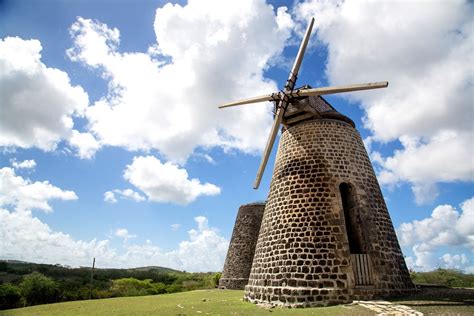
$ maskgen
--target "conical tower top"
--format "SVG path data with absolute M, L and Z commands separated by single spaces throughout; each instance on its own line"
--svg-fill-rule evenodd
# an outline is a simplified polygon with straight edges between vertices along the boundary
M 354 122 L 348 117 L 339 112 L 326 100 L 321 96 L 315 95 L 313 96 L 295 98 L 288 105 L 282 119 L 282 124 L 287 127 L 293 126 L 301 122 L 316 119 L 333 119 L 343 121 L 349 124 L 353 127 L 355 127 Z M 306 89 L 312 88 L 308 86 L 303 87 Z

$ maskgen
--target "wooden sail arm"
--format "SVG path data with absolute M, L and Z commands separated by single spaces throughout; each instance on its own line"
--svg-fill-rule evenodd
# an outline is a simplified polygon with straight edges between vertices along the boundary
M 305 97 L 309 96 L 334 94 L 348 92 L 367 90 L 373 89 L 386 88 L 389 82 L 385 81 L 383 82 L 379 82 L 359 84 L 347 85 L 344 86 L 326 87 L 307 89 L 303 89 L 293 90 L 287 94 L 291 98 Z M 274 93 L 241 100 L 220 105 L 219 108 L 223 108 L 235 106 L 240 105 L 256 103 L 266 101 L 276 101 L 281 99 L 282 92 L 277 92 L 279 93 Z
M 342 93 L 349 92 L 366 90 L 384 88 L 388 87 L 388 81 L 383 81 L 385 82 L 380 82 L 359 84 L 347 85 L 343 86 L 327 87 L 308 89 L 295 90 L 290 93 L 291 97 L 303 97 L 319 95 L 324 95 Z

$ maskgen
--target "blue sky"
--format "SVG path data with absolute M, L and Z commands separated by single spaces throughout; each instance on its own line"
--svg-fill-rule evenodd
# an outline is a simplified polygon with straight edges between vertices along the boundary
M 420 271 L 446 266 L 474 272 L 473 107 L 473 3 L 395 3 L 296 1 L 245 1 L 241 2 L 197 1 L 170 3 L 163 1 L 19 1 L 0 1 L 0 192 L 0 258 L 76 266 L 89 265 L 95 256 L 99 267 L 116 267 L 158 265 L 190 271 L 221 270 L 239 205 L 266 199 L 274 157 L 273 153 L 259 190 L 251 189 L 272 118 L 270 104 L 255 104 L 238 109 L 216 110 L 219 103 L 275 91 L 283 86 L 307 22 L 312 15 L 317 21 L 296 85 L 309 84 L 314 87 L 389 80 L 388 89 L 326 98 L 340 111 L 353 119 L 366 143 L 409 267 Z

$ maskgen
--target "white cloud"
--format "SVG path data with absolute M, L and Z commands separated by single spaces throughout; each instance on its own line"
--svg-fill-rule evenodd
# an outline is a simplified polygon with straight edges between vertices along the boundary
M 26 40 L 16 37 L 8 37 L 0 40 L 0 107 L 1 111 L 0 120 L 0 146 L 29 148 L 36 147 L 46 151 L 54 150 L 60 141 L 71 136 L 74 116 L 82 116 L 88 104 L 88 96 L 81 87 L 71 85 L 68 75 L 59 69 L 47 67 L 41 60 L 41 43 L 37 40 Z
M 170 162 L 164 163 L 152 156 L 141 157 L 135 157 L 131 165 L 127 165 L 124 175 L 125 179 L 145 193 L 150 201 L 161 202 L 165 203 L 167 202 L 185 205 L 191 203 L 198 197 L 202 195 L 207 195 L 212 196 L 220 193 L 220 188 L 210 183 L 201 183 L 199 179 L 194 178 L 190 179 L 186 170 Z
M 381 177 L 391 184 L 403 181 L 411 183 L 418 202 L 431 201 L 437 194 L 436 182 L 474 181 L 473 144 L 474 135 L 472 121 L 474 113 L 472 103 L 474 76 L 474 34 L 473 4 L 465 1 L 440 2 L 346 1 L 315 1 L 306 1 L 296 7 L 297 16 L 306 21 L 311 16 L 315 16 L 318 37 L 328 48 L 327 76 L 330 84 L 343 84 L 389 80 L 389 88 L 375 91 L 353 93 L 346 96 L 351 100 L 359 102 L 365 111 L 364 126 L 372 131 L 371 140 L 381 142 L 400 141 L 403 147 L 383 160 Z
M 461 133 L 454 131 L 444 131 L 424 142 L 419 139 L 406 136 L 399 137 L 403 146 L 403 150 L 396 150 L 392 156 L 385 159 L 381 157 L 377 161 L 383 168 L 379 175 L 379 179 L 382 184 L 392 185 L 402 181 L 408 181 L 413 184 L 412 189 L 415 195 L 416 200 L 419 204 L 432 201 L 437 195 L 437 189 L 435 183 L 440 182 L 471 181 L 474 179 L 474 163 L 472 159 L 474 153 L 472 147 L 465 146 L 473 141 L 470 133 Z
M 142 262 L 141 265 L 147 265 L 148 262 L 153 262 L 154 265 L 162 265 L 182 270 L 203 272 L 208 271 L 219 271 L 222 269 L 229 242 L 224 237 L 220 236 L 217 229 L 207 227 L 207 218 L 200 216 L 195 218 L 199 228 L 188 231 L 189 239 L 184 241 L 180 242 L 178 248 L 169 252 L 164 252 L 159 248 L 149 243 L 142 245 L 135 245 L 127 248 L 127 258 L 133 262 Z
M 436 254 L 448 246 L 452 250 L 466 251 L 472 255 L 474 248 L 474 197 L 463 202 L 460 206 L 461 212 L 458 212 L 452 205 L 440 205 L 435 208 L 430 217 L 422 220 L 415 220 L 409 223 L 402 223 L 397 230 L 397 234 L 401 245 L 407 247 L 411 247 L 416 258 L 410 258 L 406 263 L 413 268 L 423 270 L 431 270 L 438 267 L 453 267 L 467 269 L 469 260 L 467 256 L 463 253 L 457 254 L 451 254 L 447 253 L 440 257 Z
M 88 242 L 80 240 L 76 240 L 68 234 L 53 231 L 49 226 L 33 216 L 30 211 L 11 211 L 0 208 L 0 241 L 0 257 L 4 259 L 12 259 L 45 263 L 59 263 L 75 267 L 80 266 L 90 266 L 92 258 L 96 257 L 96 266 L 121 268 L 159 265 L 181 270 L 194 271 L 218 271 L 222 269 L 228 245 L 228 241 L 219 234 L 217 230 L 201 224 L 195 229 L 189 231 L 189 239 L 181 242 L 175 250 L 166 252 L 154 245 L 149 241 L 143 244 L 135 244 L 125 243 L 119 248 L 111 248 L 109 240 L 98 240 L 94 239 Z M 115 232 L 118 237 L 126 239 L 135 238 L 125 229 L 119 229 Z M 200 223 L 207 222 L 201 218 Z
M 175 223 L 176 224 L 171 224 L 170 226 L 173 231 L 177 231 L 181 226 L 181 224 Z
M 54 263 L 66 264 L 72 266 L 88 266 L 92 263 L 92 258 L 95 257 L 102 263 L 107 262 L 111 263 L 116 256 L 115 249 L 110 249 L 108 240 L 97 241 L 95 239 L 89 242 L 79 241 L 74 240 L 70 235 L 59 232 L 55 232 L 46 224 L 42 222 L 37 218 L 32 216 L 31 211 L 10 211 L 0 208 L 0 241 L 0 257 L 4 259 L 13 259 L 31 262 L 46 263 L 56 264 Z
M 134 238 L 138 237 L 136 236 L 138 235 L 130 234 L 127 229 L 123 228 L 117 228 L 114 235 L 118 237 L 123 238 L 125 242 L 129 240 L 128 239 Z
M 26 160 L 19 162 L 15 160 L 17 159 L 11 159 L 10 161 L 13 168 L 18 169 L 34 169 L 36 166 L 36 162 L 33 160 Z
M 469 262 L 469 260 L 465 254 L 457 255 L 452 255 L 448 253 L 447 253 L 440 257 L 440 258 L 443 262 L 445 267 L 452 269 L 457 269 L 459 270 L 465 267 Z
M 15 170 L 11 168 L 5 167 L 0 169 L 0 207 L 12 206 L 19 211 L 24 211 L 34 209 L 39 209 L 48 212 L 52 211 L 52 207 L 48 204 L 48 200 L 54 199 L 65 200 L 77 200 L 78 198 L 75 192 L 64 190 L 52 185 L 48 181 L 38 182 L 40 181 L 33 182 L 20 176 L 15 175 Z
M 218 271 L 222 269 L 223 264 L 228 247 L 229 242 L 224 237 L 220 236 L 217 230 L 209 227 L 207 218 L 200 216 L 195 218 L 195 220 L 198 224 L 198 229 L 193 229 L 188 232 L 189 236 L 189 240 L 182 241 L 179 245 L 178 249 L 172 252 L 172 256 L 176 258 L 182 267 L 190 267 L 194 270 L 207 271 Z
M 107 202 L 112 203 L 116 203 L 117 201 L 116 195 L 123 199 L 134 200 L 132 201 L 139 202 L 144 201 L 147 199 L 145 197 L 136 192 L 131 189 L 127 189 L 123 190 L 116 189 L 112 191 L 108 191 L 104 193 L 104 201 Z
M 72 130 L 72 135 L 69 140 L 69 144 L 74 148 L 75 148 L 77 152 L 77 156 L 78 156 L 82 159 L 90 159 L 94 156 L 96 152 L 100 147 L 99 142 L 95 139 L 93 135 L 89 133 L 81 133 L 76 130 Z
M 97 265 L 103 267 L 134 267 L 156 265 L 191 271 L 217 271 L 222 268 L 228 245 L 228 241 L 220 235 L 217 229 L 209 227 L 207 218 L 200 216 L 195 218 L 197 228 L 189 231 L 189 238 L 179 243 L 177 249 L 166 252 L 148 241 L 144 244 L 130 244 L 128 240 L 137 237 L 125 228 L 119 228 L 114 231 L 115 236 L 122 238 L 126 241 L 121 248 L 111 248 L 109 240 L 94 240 L 88 241 L 76 240 L 70 235 L 60 232 L 53 231 L 48 225 L 32 215 L 32 209 L 39 209 L 49 212 L 53 211 L 48 201 L 53 199 L 72 200 L 78 199 L 73 191 L 65 191 L 47 182 L 34 182 L 15 175 L 14 169 L 5 167 L 0 170 L 0 257 L 4 259 L 12 259 L 30 261 L 41 263 L 58 263 L 73 266 L 89 266 L 93 257 L 97 258 Z M 128 197 L 134 197 L 133 190 L 131 194 L 125 193 Z M 179 228 L 179 223 L 172 226 Z M 125 190 L 120 192 L 129 192 Z
M 460 216 L 458 221 L 456 225 L 456 229 L 459 233 L 464 235 L 469 236 L 469 241 L 470 247 L 474 249 L 474 197 L 465 201 L 461 204 L 461 208 L 463 212 Z
M 114 192 L 110 191 L 106 191 L 104 194 L 104 201 L 107 202 L 112 203 L 116 203 L 117 201 L 116 197 L 115 196 Z
M 141 149 L 145 150 L 156 149 L 168 159 L 183 163 L 196 147 L 220 146 L 226 149 L 235 148 L 248 153 L 255 153 L 263 148 L 271 122 L 270 104 L 249 106 L 226 110 L 218 110 L 217 105 L 222 102 L 277 90 L 276 83 L 264 77 L 263 73 L 269 66 L 272 59 L 280 54 L 293 26 L 291 18 L 283 7 L 278 9 L 276 16 L 272 7 L 260 0 L 227 2 L 219 1 L 191 1 L 184 6 L 168 4 L 157 10 L 154 26 L 157 42 L 147 53 L 134 52 L 122 54 L 119 50 L 120 31 L 99 22 L 80 18 L 72 25 L 71 30 L 74 46 L 67 52 L 71 59 L 101 71 L 103 77 L 109 81 L 109 93 L 87 110 L 90 130 L 103 144 L 125 147 L 132 150 Z

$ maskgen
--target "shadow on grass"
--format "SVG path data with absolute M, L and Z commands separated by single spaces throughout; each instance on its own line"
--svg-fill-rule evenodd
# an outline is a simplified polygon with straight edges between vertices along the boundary
M 438 287 L 425 287 L 421 286 L 417 292 L 410 295 L 396 298 L 392 302 L 405 305 L 413 308 L 419 310 L 420 307 L 432 309 L 439 308 L 441 311 L 449 309 L 464 309 L 474 310 L 474 289 Z

